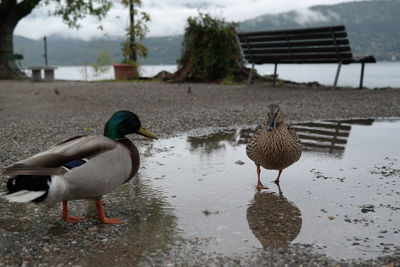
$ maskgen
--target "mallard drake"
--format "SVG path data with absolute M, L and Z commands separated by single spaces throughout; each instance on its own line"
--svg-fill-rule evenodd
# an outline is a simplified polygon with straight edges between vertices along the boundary
M 266 118 L 264 122 L 258 125 L 246 148 L 246 153 L 249 158 L 254 161 L 257 167 L 257 172 L 258 180 L 257 189 L 259 190 L 266 188 L 262 184 L 260 178 L 260 165 L 266 169 L 278 170 L 279 172 L 277 177 L 274 183 L 278 184 L 282 170 L 290 166 L 300 158 L 302 151 L 302 145 L 300 139 L 295 132 L 294 129 L 284 122 L 284 117 L 278 105 L 273 104 L 268 106 Z
M 67 202 L 71 200 L 84 199 L 95 199 L 100 223 L 125 223 L 119 218 L 113 218 L 107 219 L 104 214 L 101 197 L 130 180 L 138 172 L 140 160 L 137 148 L 125 135 L 136 133 L 151 138 L 156 138 L 156 136 L 143 128 L 139 118 L 132 112 L 123 110 L 114 113 L 105 125 L 104 136 L 77 136 L 64 141 L 48 149 L 29 158 L 20 161 L 3 171 L 4 175 L 12 176 L 7 183 L 7 192 L 3 197 L 12 202 L 23 202 L 52 203 L 62 201 L 63 205 L 62 217 L 65 221 L 76 222 L 87 218 L 69 217 Z

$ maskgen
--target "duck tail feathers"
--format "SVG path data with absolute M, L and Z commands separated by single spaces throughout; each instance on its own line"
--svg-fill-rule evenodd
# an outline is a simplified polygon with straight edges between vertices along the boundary
M 6 199 L 13 202 L 30 202 L 28 201 L 36 202 L 40 202 L 44 200 L 47 196 L 49 188 L 48 182 L 51 181 L 51 176 L 46 176 L 24 175 L 19 175 L 9 179 L 7 182 L 7 193 L 1 196 Z
M 4 194 L 1 196 L 11 202 L 20 202 L 20 203 L 24 202 L 28 202 L 32 201 L 37 202 L 34 200 L 36 200 L 47 193 L 47 191 L 34 191 L 23 190 L 13 193 L 4 195 Z

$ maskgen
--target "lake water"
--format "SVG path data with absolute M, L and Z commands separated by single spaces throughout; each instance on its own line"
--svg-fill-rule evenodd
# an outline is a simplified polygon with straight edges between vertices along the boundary
M 331 85 L 333 84 L 337 68 L 337 64 L 280 64 L 277 71 L 280 78 L 297 82 L 318 82 L 325 85 Z M 369 88 L 396 87 L 400 87 L 400 62 L 380 62 L 373 64 L 366 64 L 364 76 L 364 86 Z M 79 80 L 88 81 L 110 79 L 114 79 L 114 73 L 111 65 L 108 71 L 96 77 L 91 66 L 59 66 L 55 72 L 55 78 L 63 80 Z M 342 86 L 359 87 L 361 64 L 351 64 L 342 66 L 338 82 L 338 86 Z M 163 70 L 174 72 L 178 69 L 176 65 L 142 65 L 139 70 L 142 77 L 151 77 Z M 265 64 L 254 67 L 260 75 L 271 75 L 274 71 L 274 64 Z

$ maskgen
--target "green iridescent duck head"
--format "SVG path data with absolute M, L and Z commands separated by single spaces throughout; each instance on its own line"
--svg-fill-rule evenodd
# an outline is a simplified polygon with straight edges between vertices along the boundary
M 149 138 L 158 139 L 155 135 L 148 131 L 143 128 L 141 122 L 136 114 L 126 110 L 122 110 L 113 114 L 106 124 L 104 130 L 104 136 L 108 137 L 111 139 L 118 139 L 125 138 L 125 135 L 131 134 L 135 133 Z

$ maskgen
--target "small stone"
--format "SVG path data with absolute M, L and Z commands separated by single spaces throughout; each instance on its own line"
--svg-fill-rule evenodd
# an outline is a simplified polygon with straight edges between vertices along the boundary
M 330 220 L 334 220 L 336 218 L 334 216 L 330 216 L 328 217 Z
M 235 164 L 240 165 L 244 165 L 245 163 L 243 161 L 239 160 L 235 162 Z
M 283 254 L 285 253 L 285 249 L 281 247 L 278 249 L 278 253 Z

